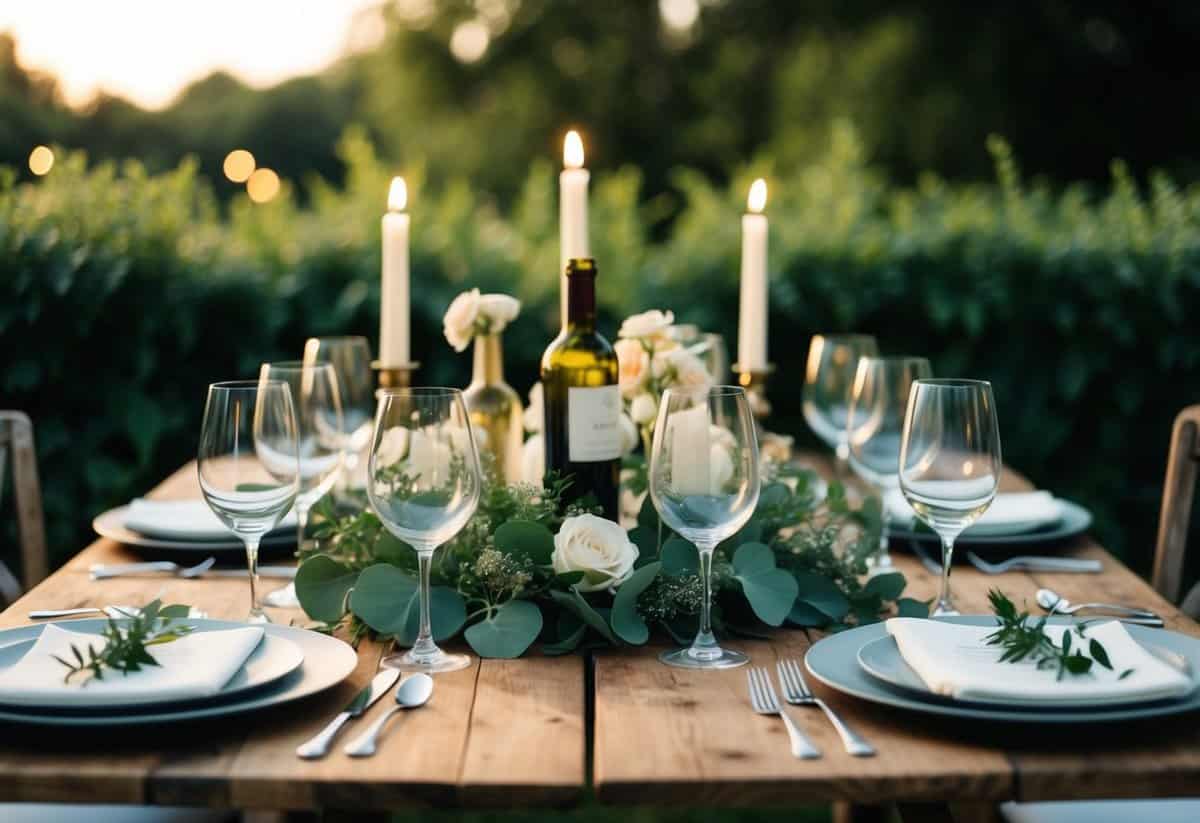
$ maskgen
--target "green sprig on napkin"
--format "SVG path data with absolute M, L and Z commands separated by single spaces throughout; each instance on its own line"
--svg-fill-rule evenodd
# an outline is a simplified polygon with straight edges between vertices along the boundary
M 55 656 L 56 660 L 68 669 L 63 682 L 70 682 L 74 676 L 86 673 L 98 680 L 103 680 L 105 668 L 119 671 L 124 675 L 141 670 L 143 666 L 160 666 L 147 647 L 172 642 L 191 632 L 193 627 L 175 624 L 176 619 L 188 617 L 190 606 L 180 604 L 164 606 L 158 598 L 138 611 L 130 613 L 128 619 L 120 622 L 110 617 L 101 635 L 104 643 L 99 649 L 89 643 L 86 648 L 86 654 L 75 645 L 71 646 L 74 662 Z

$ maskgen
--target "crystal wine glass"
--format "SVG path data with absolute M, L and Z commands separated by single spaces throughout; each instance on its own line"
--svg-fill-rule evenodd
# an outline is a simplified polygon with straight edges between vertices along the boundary
M 913 357 L 863 357 L 859 360 L 848 413 L 849 464 L 861 478 L 877 490 L 883 503 L 879 551 L 868 558 L 868 570 L 871 575 L 892 571 L 892 564 L 888 549 L 888 511 L 885 494 L 899 485 L 899 463 L 904 420 L 910 389 L 914 381 L 933 377 L 928 359 Z
M 299 458 L 298 465 L 285 460 L 277 470 L 282 474 L 295 465 L 298 475 L 299 485 L 295 505 L 297 528 L 297 553 L 307 548 L 306 536 L 310 510 L 333 486 L 341 471 L 343 459 L 343 415 L 337 378 L 332 365 L 325 363 L 305 363 L 298 360 L 261 364 L 260 381 L 281 381 L 289 386 L 296 412 Z M 292 582 L 267 594 L 265 598 L 267 605 L 282 608 L 294 608 L 300 605 Z M 269 451 L 263 458 L 270 458 Z
M 199 442 L 197 463 L 200 485 L 204 499 L 215 514 L 245 544 L 249 571 L 251 603 L 248 619 L 252 622 L 270 622 L 258 598 L 258 553 L 261 537 L 275 527 L 293 505 L 299 490 L 299 461 L 297 424 L 289 386 L 281 380 L 217 382 L 209 387 Z
M 380 394 L 369 461 L 367 492 L 370 504 L 388 531 L 417 551 L 420 577 L 420 622 L 417 640 L 408 653 L 386 657 L 384 664 L 403 671 L 446 672 L 464 668 L 470 664 L 468 656 L 443 652 L 433 642 L 430 618 L 430 564 L 435 549 L 455 536 L 465 526 L 478 506 L 482 480 L 476 444 L 462 394 L 458 389 L 437 388 L 385 389 Z
M 662 397 L 655 426 L 650 465 L 649 494 L 664 523 L 698 548 L 703 593 L 699 631 L 690 648 L 664 653 L 659 659 L 670 665 L 687 668 L 710 669 L 737 667 L 747 662 L 747 655 L 720 648 L 712 632 L 710 616 L 712 556 L 717 545 L 740 530 L 753 514 L 760 492 L 760 471 L 756 431 L 747 396 L 739 386 L 717 386 L 707 390 L 691 391 L 669 388 Z
M 914 382 L 909 395 L 903 431 L 899 467 L 900 488 L 919 518 L 941 537 L 943 565 L 940 595 L 932 616 L 957 615 L 950 588 L 950 573 L 954 543 L 958 536 L 987 510 L 996 494 L 1001 472 L 1001 446 L 991 384 L 984 380 L 922 380 Z
M 358 336 L 309 337 L 305 346 L 303 359 L 305 364 L 328 363 L 332 365 L 336 374 L 343 415 L 343 436 L 344 468 L 339 477 L 339 486 L 360 485 L 355 482 L 359 466 L 365 463 L 365 452 L 370 444 L 376 403 L 374 379 L 371 370 L 371 349 L 367 338 Z
M 865 356 L 878 356 L 876 340 L 869 335 L 847 334 L 843 335 L 814 335 L 810 344 L 803 389 L 802 409 L 805 420 L 813 431 L 835 451 L 836 461 L 835 465 L 839 475 L 844 475 L 849 453 L 847 434 L 847 416 L 859 359 Z

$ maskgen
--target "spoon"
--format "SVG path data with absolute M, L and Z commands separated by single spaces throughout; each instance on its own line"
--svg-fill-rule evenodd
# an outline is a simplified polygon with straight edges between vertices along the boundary
M 397 705 L 389 710 L 369 727 L 363 734 L 346 744 L 343 749 L 346 754 L 353 757 L 368 757 L 376 754 L 378 738 L 386 725 L 394 715 L 405 709 L 417 708 L 425 704 L 432 695 L 434 684 L 433 679 L 425 673 L 416 673 L 405 679 L 397 689 L 395 699 Z
M 1153 612 L 1146 610 L 1115 604 L 1096 602 L 1092 603 L 1074 604 L 1053 591 L 1042 587 L 1037 592 L 1035 598 L 1039 606 L 1051 614 L 1061 614 L 1066 615 L 1073 614 L 1083 609 L 1098 609 L 1112 611 L 1124 616 L 1127 621 L 1160 626 L 1164 623 L 1161 618 Z
M 87 607 L 53 610 L 35 610 L 28 613 L 29 619 L 34 620 L 54 619 L 66 617 L 82 616 L 91 614 L 102 615 L 114 619 L 137 617 L 140 613 L 140 609 L 134 606 L 120 605 L 102 607 Z M 198 619 L 208 617 L 206 613 L 192 606 L 187 617 Z

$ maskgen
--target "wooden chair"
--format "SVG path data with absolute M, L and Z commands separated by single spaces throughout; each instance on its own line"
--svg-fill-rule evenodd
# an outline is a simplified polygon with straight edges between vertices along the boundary
M 21 566 L 23 586 L 9 569 L 0 561 L 0 603 L 10 603 L 49 574 L 41 494 L 34 443 L 32 422 L 26 414 L 18 411 L 0 411 L 0 496 L 2 496 L 7 458 L 11 455 L 15 507 L 21 550 Z
M 1186 547 L 1200 455 L 1200 404 L 1186 407 L 1176 418 L 1173 427 L 1164 485 L 1154 563 L 1151 581 L 1156 590 L 1169 601 L 1180 604 L 1180 609 L 1193 618 L 1200 618 L 1200 583 L 1195 584 L 1185 597 L 1181 598 L 1186 570 Z

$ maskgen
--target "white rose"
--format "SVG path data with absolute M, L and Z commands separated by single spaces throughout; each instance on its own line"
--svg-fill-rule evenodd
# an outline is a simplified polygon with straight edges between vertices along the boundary
M 589 514 L 584 514 L 565 520 L 555 538 L 555 547 L 552 558 L 553 569 L 558 573 L 581 571 L 585 573 L 584 579 L 575 586 L 581 592 L 605 590 L 621 583 L 631 575 L 639 551 L 618 523 Z
M 621 394 L 626 398 L 632 397 L 642 385 L 650 364 L 649 355 L 640 340 L 625 338 L 617 341 L 614 347 L 619 363 L 619 383 Z
M 619 425 L 621 444 L 621 455 L 626 456 L 632 453 L 638 445 L 640 436 L 637 426 L 631 418 L 626 414 L 622 413 L 619 418 Z
M 538 382 L 531 387 L 528 396 L 529 402 L 523 413 L 524 428 L 529 432 L 540 432 L 544 422 L 544 389 L 542 383 Z
M 530 438 L 524 443 L 522 453 L 522 476 L 525 482 L 542 488 L 545 471 L 544 466 L 544 440 L 542 435 L 536 434 Z
M 444 333 L 447 340 L 454 349 L 459 352 L 464 351 L 469 345 L 475 333 L 475 325 L 479 317 L 481 300 L 479 289 L 471 289 L 460 294 L 451 303 L 444 317 Z
M 496 293 L 481 295 L 479 306 L 480 318 L 488 320 L 488 333 L 500 333 L 519 313 L 521 306 L 519 301 L 508 295 Z
M 719 494 L 726 483 L 732 479 L 734 472 L 734 466 L 729 451 L 719 443 L 713 443 L 710 447 L 709 473 L 711 494 Z
M 652 367 L 656 377 L 660 379 L 668 379 L 668 385 L 697 390 L 707 389 L 711 384 L 711 378 L 702 360 L 694 354 L 683 348 L 678 348 L 666 352 L 660 356 L 656 355 Z
M 732 431 L 722 426 L 710 424 L 709 430 L 710 438 L 710 442 L 721 445 L 726 449 L 730 451 L 735 448 L 737 444 L 736 439 Z
M 674 314 L 669 311 L 651 310 L 626 318 L 622 324 L 618 333 L 619 338 L 638 338 L 653 337 L 665 335 L 674 321 Z
M 658 410 L 657 403 L 652 395 L 644 393 L 638 395 L 632 400 L 630 408 L 630 416 L 633 422 L 640 424 L 646 424 L 653 420 L 657 415 Z
M 376 448 L 375 455 L 376 465 L 381 468 L 391 466 L 403 458 L 407 453 L 409 445 L 409 430 L 402 426 L 394 426 L 387 429 L 382 433 L 379 444 Z

